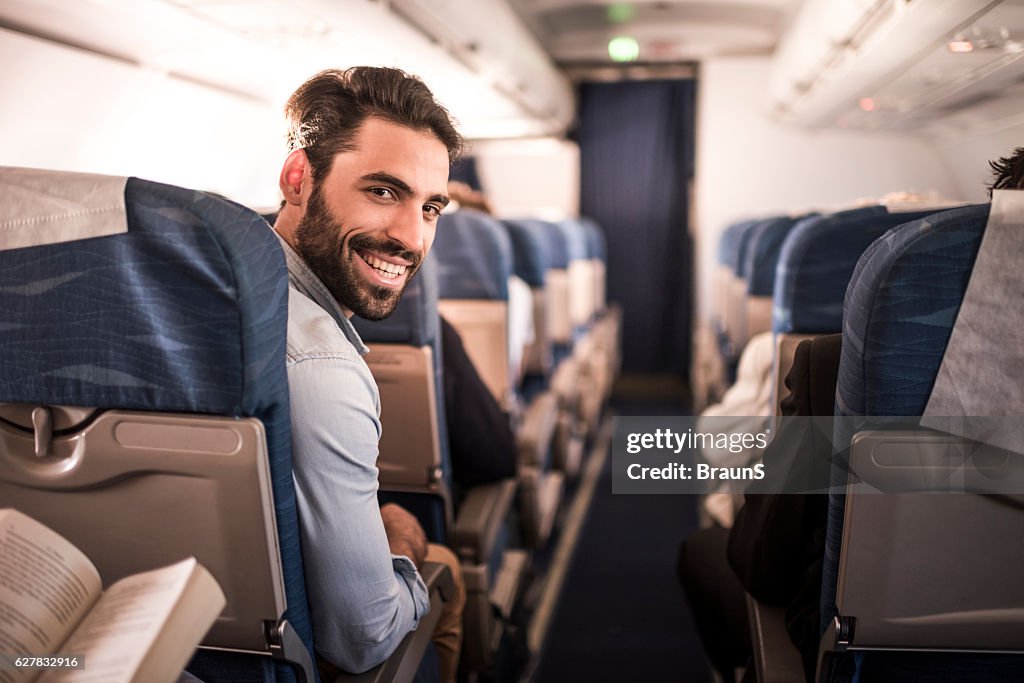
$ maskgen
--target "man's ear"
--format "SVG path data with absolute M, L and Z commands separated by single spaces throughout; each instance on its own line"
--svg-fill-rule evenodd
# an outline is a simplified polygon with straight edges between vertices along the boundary
M 289 204 L 301 207 L 302 201 L 303 186 L 310 174 L 310 166 L 305 150 L 300 148 L 292 151 L 285 160 L 279 179 L 279 186 L 285 201 Z

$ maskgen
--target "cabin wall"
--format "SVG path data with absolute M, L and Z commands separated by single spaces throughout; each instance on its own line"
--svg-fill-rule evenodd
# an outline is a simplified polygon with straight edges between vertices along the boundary
M 1017 147 L 1024 147 L 1024 124 L 1002 126 L 985 132 L 955 134 L 951 132 L 934 139 L 934 144 L 953 174 L 959 189 L 958 197 L 971 202 L 988 202 L 987 186 L 991 181 L 992 175 L 988 161 L 1011 155 Z
M 710 284 L 720 234 L 730 223 L 743 218 L 849 205 L 860 198 L 878 197 L 895 190 L 937 190 L 945 196 L 956 196 L 960 186 L 945 159 L 929 141 L 902 134 L 873 134 L 860 132 L 803 130 L 774 123 L 766 109 L 771 60 L 767 57 L 715 58 L 701 64 L 699 86 L 694 230 L 697 240 L 700 319 L 707 320 L 713 299 Z
M 285 153 L 283 119 L 280 106 L 176 78 L 151 69 L 0 29 L 0 79 L 7 94 L 0 110 L 0 165 L 25 166 L 118 175 L 127 175 L 217 192 L 251 206 L 272 206 L 278 202 L 277 178 Z
M 479 141 L 472 143 L 472 153 L 476 158 L 478 171 L 484 191 L 493 205 L 496 214 L 503 217 L 534 217 L 556 219 L 578 215 L 580 198 L 580 151 L 576 143 L 552 138 Z

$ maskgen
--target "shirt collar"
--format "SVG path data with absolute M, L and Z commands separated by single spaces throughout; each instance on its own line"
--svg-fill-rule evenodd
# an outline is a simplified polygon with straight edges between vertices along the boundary
M 347 339 L 356 349 L 361 356 L 369 352 L 369 348 L 364 344 L 355 328 L 327 288 L 306 263 L 291 247 L 275 229 L 274 233 L 281 244 L 285 255 L 290 285 L 313 301 L 330 314 Z

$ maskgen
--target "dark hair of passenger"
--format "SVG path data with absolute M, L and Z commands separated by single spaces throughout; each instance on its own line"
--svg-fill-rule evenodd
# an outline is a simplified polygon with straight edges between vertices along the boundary
M 1012 156 L 1001 158 L 995 161 L 988 161 L 993 173 L 993 180 L 988 189 L 990 199 L 994 190 L 1001 189 L 1024 189 L 1024 147 L 1015 148 Z
M 419 131 L 430 131 L 445 145 L 452 161 L 458 158 L 463 148 L 463 139 L 454 126 L 447 110 L 437 102 L 428 87 L 419 79 L 395 68 L 360 66 L 344 70 L 332 69 L 321 71 L 302 84 L 290 97 L 285 107 L 288 151 L 303 148 L 309 160 L 314 183 L 327 174 L 336 154 L 353 149 L 353 139 L 366 118 L 375 117 Z

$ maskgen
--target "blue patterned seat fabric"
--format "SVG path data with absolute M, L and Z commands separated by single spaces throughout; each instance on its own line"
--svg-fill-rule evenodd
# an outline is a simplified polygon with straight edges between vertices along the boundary
M 857 263 L 846 295 L 842 350 L 836 400 L 836 416 L 867 418 L 871 416 L 920 416 L 924 411 L 968 284 L 988 218 L 989 204 L 964 207 L 938 213 L 895 228 L 872 244 Z M 1013 655 L 921 654 L 871 652 L 857 655 L 862 680 L 920 680 L 935 681 L 1016 680 L 1022 661 Z M 837 614 L 835 605 L 845 499 L 843 494 L 830 495 L 821 605 L 823 626 Z M 833 486 L 845 484 L 844 451 L 848 447 L 855 428 L 837 424 L 834 440 L 840 467 L 833 467 Z
M 513 272 L 512 247 L 508 233 L 498 221 L 483 213 L 468 209 L 461 209 L 451 214 L 442 215 L 439 220 L 430 258 L 437 259 L 439 271 L 439 294 L 442 299 L 463 299 L 508 300 L 508 277 Z
M 720 236 L 717 254 L 717 262 L 721 265 L 728 266 L 734 273 L 737 271 L 739 260 L 739 246 L 745 232 L 757 221 L 753 220 L 747 220 L 731 224 Z
M 746 255 L 757 226 L 761 224 L 764 220 L 755 220 L 744 224 L 736 242 L 735 249 L 729 256 L 729 264 L 732 269 L 734 275 L 742 279 L 746 279 L 746 270 L 747 262 Z
M 436 255 L 432 251 L 409 282 L 398 305 L 390 316 L 380 321 L 368 321 L 354 316 L 351 320 L 365 343 L 389 343 L 431 348 L 434 368 L 434 385 L 439 393 L 436 405 L 442 471 L 448 483 L 448 491 L 452 490 L 451 470 L 447 424 L 443 391 L 444 384 L 442 348 L 438 315 L 439 268 Z M 417 516 L 431 542 L 446 543 L 446 515 L 444 502 L 432 494 L 412 492 L 403 493 L 382 490 L 378 496 L 381 503 L 396 502 Z
M 532 219 L 513 219 L 502 221 L 508 233 L 513 252 L 514 273 L 532 288 L 541 288 L 545 285 L 549 259 L 548 255 L 550 238 L 543 223 Z
M 800 218 L 784 216 L 759 222 L 752 230 L 746 256 L 744 271 L 747 275 L 748 285 L 747 290 L 749 296 L 771 296 L 781 249 L 786 237 L 798 222 Z
M 587 254 L 589 258 L 607 262 L 607 245 L 604 233 L 598 224 L 588 217 L 582 217 L 579 222 L 585 231 L 587 242 Z
M 872 206 L 838 212 L 830 215 L 809 217 L 799 222 L 791 231 L 783 243 L 775 276 L 773 308 L 773 331 L 777 333 L 798 333 L 805 334 L 837 332 L 842 329 L 843 299 L 855 266 L 862 253 L 877 239 L 896 226 L 923 218 L 935 212 L 889 213 L 883 206 Z
M 585 229 L 579 221 L 572 219 L 567 219 L 555 223 L 564 236 L 568 255 L 569 261 L 584 260 L 589 258 L 589 254 L 588 237 Z
M 312 637 L 303 577 L 291 464 L 289 405 L 284 362 L 288 295 L 286 270 L 280 246 L 266 222 L 247 208 L 203 193 L 131 178 L 125 190 L 129 230 L 125 234 L 0 252 L 0 401 L 255 417 L 265 425 L 288 608 L 286 616 L 312 654 Z M 267 657 L 203 652 L 193 661 L 194 673 L 204 680 L 295 680 L 294 670 Z

